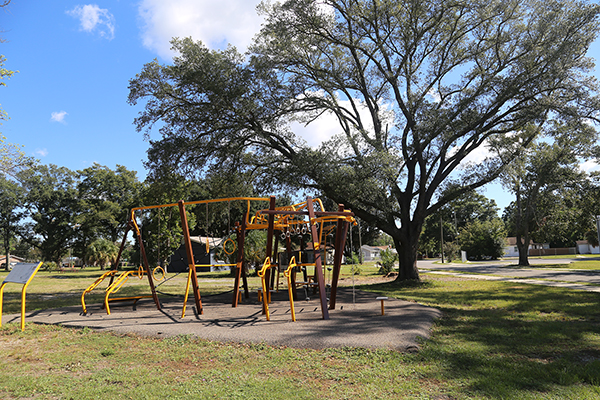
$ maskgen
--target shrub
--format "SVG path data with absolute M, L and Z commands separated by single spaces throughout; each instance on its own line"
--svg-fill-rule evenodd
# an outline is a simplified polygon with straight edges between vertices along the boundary
M 445 242 L 444 245 L 444 253 L 446 257 L 448 262 L 452 262 L 453 260 L 461 258 L 459 256 L 460 248 L 459 244 L 455 242 Z
M 500 219 L 496 219 L 489 221 L 474 221 L 461 230 L 459 237 L 459 241 L 462 250 L 466 251 L 469 259 L 481 260 L 485 258 L 489 258 L 496 259 L 502 256 L 504 251 L 504 242 L 506 235 L 504 224 Z
M 360 260 L 357 254 L 353 254 L 349 257 L 346 257 L 346 264 L 351 265 L 360 263 Z
M 390 250 L 383 250 L 380 254 L 381 260 L 376 263 L 380 266 L 379 270 L 379 274 L 386 275 L 393 271 L 395 264 L 398 259 L 398 255 Z
M 53 271 L 58 271 L 59 267 L 58 267 L 57 263 L 53 262 L 44 262 L 43 266 L 42 264 L 42 269 L 46 271 L 52 272 Z

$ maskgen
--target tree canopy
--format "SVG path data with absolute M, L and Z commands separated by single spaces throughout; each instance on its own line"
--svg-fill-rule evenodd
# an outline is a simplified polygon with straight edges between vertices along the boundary
M 26 223 L 24 238 L 31 244 L 40 250 L 43 260 L 56 262 L 60 266 L 63 257 L 72 245 L 76 233 L 73 228 L 78 207 L 76 184 L 74 172 L 64 167 L 58 167 L 54 165 L 43 165 L 28 171 L 23 178 L 24 186 L 27 191 L 26 204 L 29 218 L 31 222 Z
M 207 49 L 202 43 L 178 38 L 171 42 L 178 55 L 169 66 L 150 61 L 130 83 L 129 103 L 145 102 L 145 107 L 134 124 L 152 138 L 152 127 L 160 123 L 160 139 L 150 140 L 149 165 L 152 169 L 167 168 L 203 173 L 207 167 L 224 168 L 242 164 L 261 172 L 268 187 L 297 187 L 317 191 L 351 208 L 360 218 L 392 236 L 399 254 L 400 280 L 419 278 L 415 256 L 424 219 L 458 196 L 494 180 L 511 160 L 530 144 L 549 120 L 564 120 L 574 124 L 595 120 L 599 106 L 596 81 L 589 74 L 594 64 L 585 54 L 597 35 L 599 6 L 584 1 L 498 0 L 486 1 L 422 0 L 290 0 L 260 5 L 267 19 L 248 54 L 244 56 L 231 47 L 221 51 Z M 323 115 L 333 115 L 339 123 L 339 133 L 314 149 L 292 130 L 292 122 L 308 123 Z M 483 162 L 469 162 L 469 155 L 482 148 L 490 151 Z

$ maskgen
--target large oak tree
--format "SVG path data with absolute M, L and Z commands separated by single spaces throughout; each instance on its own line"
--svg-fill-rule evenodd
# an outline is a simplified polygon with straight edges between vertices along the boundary
M 548 120 L 595 120 L 599 108 L 596 81 L 589 75 L 594 63 L 585 56 L 598 31 L 599 6 L 583 1 L 498 0 L 484 1 L 460 0 L 289 0 L 261 5 L 266 21 L 247 55 L 241 55 L 232 47 L 217 52 L 189 39 L 173 39 L 173 47 L 179 54 L 169 66 L 150 61 L 130 83 L 129 103 L 145 102 L 145 108 L 136 120 L 137 128 L 151 135 L 153 126 L 160 125 L 161 139 L 151 141 L 148 164 L 153 170 L 167 166 L 187 172 L 240 164 L 252 165 L 270 184 L 313 189 L 351 208 L 359 217 L 393 237 L 399 255 L 401 279 L 419 279 L 416 258 L 418 242 L 425 218 L 453 199 L 498 177 L 505 165 L 536 137 Z M 339 134 L 314 149 L 292 131 L 293 122 L 309 123 L 323 114 L 333 115 L 339 123 Z M 468 163 L 468 155 L 491 144 L 495 150 L 481 163 Z

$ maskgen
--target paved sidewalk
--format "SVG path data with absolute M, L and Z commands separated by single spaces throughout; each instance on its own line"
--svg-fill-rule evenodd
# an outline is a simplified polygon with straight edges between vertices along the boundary
M 515 283 L 521 283 L 546 286 L 559 287 L 577 290 L 600 293 L 600 286 L 591 285 L 557 280 L 545 280 L 524 278 L 520 278 L 482 274 L 477 275 L 458 272 L 453 272 L 434 270 L 427 270 L 423 269 L 419 272 L 442 275 L 450 275 L 457 276 L 462 278 L 471 279 L 503 281 Z M 546 271 L 547 279 L 558 279 Z M 598 276 L 593 277 L 596 281 Z M 496 272 L 491 272 L 489 273 L 493 274 Z
M 204 311 L 203 315 L 196 315 L 193 298 L 189 300 L 185 318 L 181 319 L 182 298 L 161 298 L 162 308 L 159 312 L 151 300 L 140 300 L 136 306 L 129 302 L 111 304 L 111 315 L 107 315 L 100 305 L 89 305 L 87 315 L 83 315 L 81 307 L 71 307 L 31 312 L 26 317 L 27 323 L 57 324 L 69 327 L 87 327 L 101 331 L 138 334 L 143 336 L 166 337 L 178 335 L 192 335 L 205 339 L 224 342 L 250 342 L 292 347 L 320 349 L 334 347 L 386 348 L 402 351 L 417 351 L 421 338 L 428 338 L 433 321 L 442 315 L 439 310 L 414 303 L 390 298 L 385 301 L 385 315 L 381 316 L 381 304 L 376 298 L 378 294 L 356 291 L 354 296 L 351 288 L 338 288 L 337 310 L 330 310 L 330 320 L 324 320 L 316 296 L 309 301 L 301 300 L 295 303 L 297 322 L 291 322 L 290 308 L 286 292 L 276 293 L 270 306 L 271 321 L 266 321 L 255 295 L 235 308 L 231 307 L 231 293 L 215 296 L 202 297 Z M 20 315 L 8 315 L 3 317 L 3 323 L 20 322 Z

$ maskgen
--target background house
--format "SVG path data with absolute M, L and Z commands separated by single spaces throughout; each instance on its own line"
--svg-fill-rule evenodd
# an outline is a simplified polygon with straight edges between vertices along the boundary
M 361 253 L 363 262 L 366 261 L 370 261 L 379 260 L 381 257 L 381 251 L 386 250 L 392 250 L 393 253 L 397 250 L 390 248 L 392 247 L 388 245 L 384 246 L 377 246 L 361 245 Z
M 516 237 L 506 237 L 506 243 L 504 249 L 504 257 L 518 257 L 519 253 L 518 254 L 517 241 Z M 548 243 L 541 244 L 543 243 L 535 243 L 531 240 L 528 248 L 529 252 L 529 255 L 531 255 L 531 250 L 538 250 L 551 248 Z
M 10 264 L 9 270 L 11 270 L 14 265 L 18 263 L 24 262 L 26 261 L 22 258 L 11 255 L 9 260 Z M 6 255 L 2 255 L 4 256 L 0 256 L 0 270 L 2 270 L 6 269 Z
M 216 251 L 222 244 L 224 240 L 223 238 L 217 238 L 197 236 L 192 236 L 190 239 L 195 260 L 194 261 L 194 265 L 206 265 L 195 269 L 199 272 L 209 272 L 219 269 L 218 264 L 223 264 L 223 262 L 216 259 Z M 170 273 L 181 272 L 187 272 L 189 263 L 188 263 L 185 245 L 182 243 L 178 249 L 169 257 L 169 264 L 167 265 L 166 272 Z M 206 253 L 206 244 L 207 240 L 209 245 L 209 254 Z
M 577 252 L 579 254 L 600 254 L 600 248 L 599 246 L 595 246 L 591 244 L 586 240 L 581 240 L 576 242 Z

